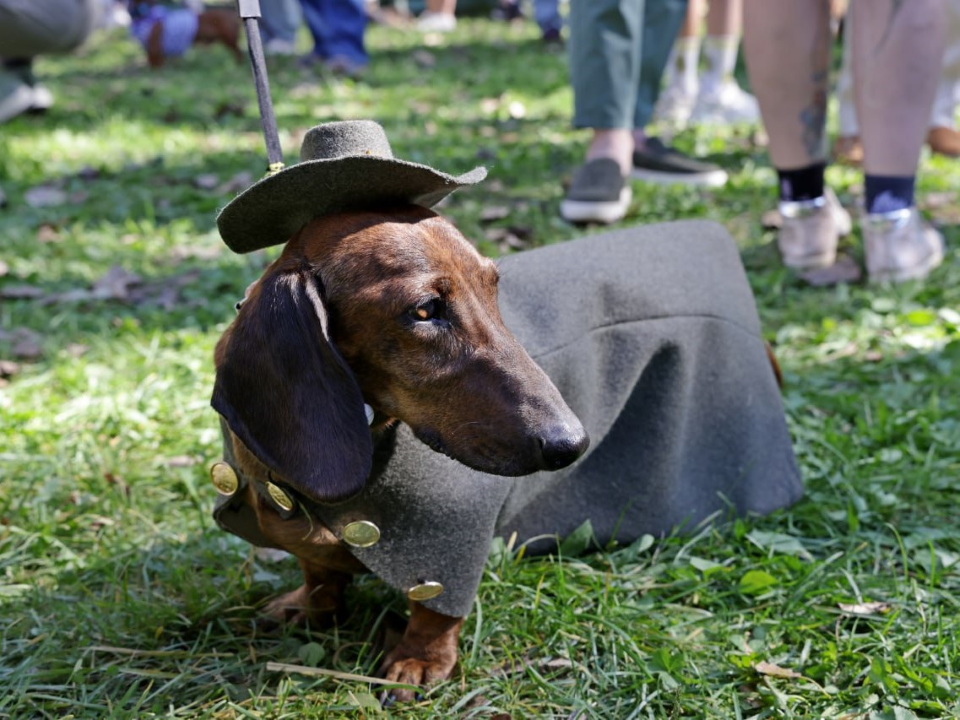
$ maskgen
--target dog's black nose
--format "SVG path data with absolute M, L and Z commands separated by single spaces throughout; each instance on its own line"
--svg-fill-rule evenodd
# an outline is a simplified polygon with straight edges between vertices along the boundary
M 567 426 L 562 426 L 553 429 L 540 438 L 540 446 L 544 469 L 551 470 L 558 470 L 571 464 L 581 456 L 589 446 L 589 438 L 581 426 L 573 429 Z

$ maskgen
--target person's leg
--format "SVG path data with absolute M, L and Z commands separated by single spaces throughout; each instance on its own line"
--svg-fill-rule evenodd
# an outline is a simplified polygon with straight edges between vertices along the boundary
M 791 170 L 824 164 L 826 160 L 824 144 L 830 58 L 832 39 L 829 23 L 829 7 L 826 2 L 787 0 L 744 0 L 744 51 L 752 87 L 757 97 L 769 139 L 769 152 L 775 168 Z
M 902 4 L 896 0 L 852 0 L 850 11 L 852 35 L 852 61 L 857 109 L 865 155 L 864 170 L 867 175 L 906 176 L 915 174 L 941 69 L 944 34 L 943 0 L 915 0 Z
M 571 0 L 569 48 L 570 74 L 574 97 L 573 127 L 592 129 L 592 136 L 586 154 L 586 162 L 575 172 L 569 189 L 560 207 L 560 214 L 570 222 L 614 222 L 623 218 L 633 194 L 625 179 L 632 166 L 633 139 L 631 130 L 639 80 L 644 0 Z
M 99 21 L 101 8 L 99 0 L 0 0 L 0 103 L 0 122 L 5 122 L 25 112 L 45 111 L 53 105 L 53 97 L 49 90 L 37 82 L 32 71 L 32 60 L 36 55 L 69 52 L 84 42 Z
M 656 118 L 680 126 L 685 125 L 695 104 L 699 88 L 699 63 L 701 43 L 701 36 L 700 32 L 705 8 L 705 0 L 690 0 L 684 20 L 670 52 L 664 72 L 663 90 L 655 112 Z
M 53 54 L 70 52 L 84 42 L 98 22 L 102 10 L 100 0 L 1 0 L 0 5 L 0 54 L 5 58 L 23 58 L 43 54 Z
M 718 166 L 691 158 L 666 145 L 657 138 L 646 136 L 645 129 L 651 118 L 658 98 L 663 72 L 677 33 L 687 14 L 687 0 L 648 0 L 644 15 L 641 69 L 633 122 L 633 135 L 634 145 L 632 177 L 642 181 L 670 184 L 676 183 L 715 186 L 723 185 L 727 180 L 727 173 Z
M 641 66 L 632 126 L 638 139 L 643 140 L 643 130 L 650 121 L 659 95 L 665 68 L 681 26 L 687 17 L 688 0 L 648 0 L 644 7 L 642 37 Z
M 864 152 L 865 221 L 864 238 L 868 274 L 872 280 L 902 280 L 923 277 L 942 260 L 942 240 L 932 229 L 923 226 L 914 198 L 915 177 L 921 149 L 926 135 L 942 62 L 945 18 L 943 0 L 914 0 L 905 4 L 891 0 L 851 0 L 852 60 L 856 103 Z
M 850 21 L 848 16 L 844 22 L 843 45 L 841 67 L 836 83 L 836 95 L 838 106 L 838 136 L 833 146 L 833 156 L 836 161 L 854 165 L 861 165 L 863 157 L 862 148 L 859 137 L 859 127 L 856 114 L 853 83 Z
M 630 171 L 633 146 L 631 136 L 641 68 L 641 45 L 643 36 L 644 0 L 571 0 L 570 17 L 570 74 L 574 97 L 573 126 L 593 129 L 594 134 L 587 152 L 587 160 L 608 156 L 617 162 L 625 175 Z
M 710 0 L 706 19 L 707 31 L 704 41 L 703 52 L 706 65 L 701 77 L 701 86 L 706 92 L 719 91 L 722 84 L 732 82 L 742 35 L 742 15 L 743 9 L 742 0 Z
M 364 35 L 367 21 L 367 17 L 364 0 L 301 0 L 304 18 L 316 45 L 312 54 L 329 63 L 333 70 L 351 74 L 364 70 L 369 60 L 364 43 Z
M 734 76 L 741 39 L 743 7 L 742 0 L 710 0 L 707 16 L 707 32 L 702 48 L 705 67 L 700 76 L 698 101 L 691 118 L 699 122 L 712 122 L 721 124 L 735 122 L 757 122 L 759 118 L 759 109 L 755 98 L 741 89 Z
M 957 106 L 960 101 L 960 0 L 946 0 L 947 21 L 944 54 L 939 83 L 930 121 L 930 129 L 927 136 L 927 142 L 933 152 L 951 157 L 960 157 L 960 132 L 957 128 L 956 115 Z
M 286 54 L 287 49 L 291 52 L 295 49 L 296 35 L 303 20 L 303 15 L 298 0 L 270 0 L 261 4 L 261 20 L 259 24 L 261 35 L 265 50 L 269 53 Z
M 426 0 L 426 11 L 418 18 L 417 29 L 426 32 L 446 32 L 454 30 L 456 26 L 455 10 L 456 6 L 456 0 Z
M 780 211 L 784 219 L 777 241 L 785 264 L 798 270 L 828 266 L 834 262 L 839 235 L 850 232 L 850 217 L 824 188 L 825 152 L 825 125 L 832 36 L 828 1 L 744 0 L 744 48 L 748 71 L 769 139 L 769 154 L 779 177 Z
M 540 29 L 544 39 L 559 39 L 563 26 L 563 20 L 560 13 L 559 6 L 559 0 L 533 0 L 533 12 L 535 21 Z

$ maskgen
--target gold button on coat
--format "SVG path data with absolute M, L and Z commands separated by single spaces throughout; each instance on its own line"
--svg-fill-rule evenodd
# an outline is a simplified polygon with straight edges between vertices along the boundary
M 415 601 L 425 601 L 439 596 L 443 591 L 442 583 L 429 581 L 421 583 L 411 588 L 407 592 L 408 598 Z
M 269 481 L 265 483 L 267 491 L 270 496 L 283 510 L 288 511 L 292 510 L 294 507 L 294 502 L 281 488 Z
M 363 548 L 374 546 L 379 541 L 381 534 L 379 529 L 374 523 L 364 520 L 352 522 L 344 526 L 342 533 L 343 541 L 354 547 Z
M 225 462 L 217 462 L 211 466 L 210 471 L 212 483 L 217 491 L 221 494 L 228 496 L 233 495 L 236 491 L 239 485 L 239 481 L 235 472 L 231 466 Z

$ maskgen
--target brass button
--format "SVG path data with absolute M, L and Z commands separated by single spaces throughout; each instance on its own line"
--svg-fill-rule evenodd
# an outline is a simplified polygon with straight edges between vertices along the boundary
M 374 523 L 364 520 L 352 522 L 344 526 L 342 533 L 344 542 L 354 547 L 365 548 L 375 545 L 379 541 L 381 534 L 379 529 Z
M 429 581 L 430 582 L 423 582 L 411 588 L 407 592 L 408 598 L 415 601 L 425 601 L 439 596 L 443 591 L 443 587 L 441 583 Z
M 266 484 L 267 491 L 270 496 L 283 510 L 288 511 L 292 510 L 294 507 L 294 502 L 281 488 L 269 481 Z
M 221 494 L 228 496 L 233 495 L 238 488 L 239 482 L 236 474 L 232 467 L 225 462 L 217 462 L 211 466 L 210 471 L 212 483 L 217 491 Z

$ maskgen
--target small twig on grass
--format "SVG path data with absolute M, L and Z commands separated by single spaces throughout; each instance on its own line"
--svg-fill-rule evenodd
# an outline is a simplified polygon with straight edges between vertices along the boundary
M 220 658 L 233 657 L 236 653 L 221 653 L 217 652 L 209 653 L 198 653 L 188 650 L 143 650 L 110 646 L 97 645 L 86 648 L 84 652 L 107 652 L 115 654 L 142 657 L 180 657 L 203 658 Z
M 275 672 L 296 673 L 313 676 L 327 676 L 342 680 L 365 682 L 373 684 L 397 686 L 404 686 L 404 684 L 391 681 L 385 679 L 321 668 L 315 668 L 306 666 L 273 662 L 268 662 L 266 666 L 267 670 Z

